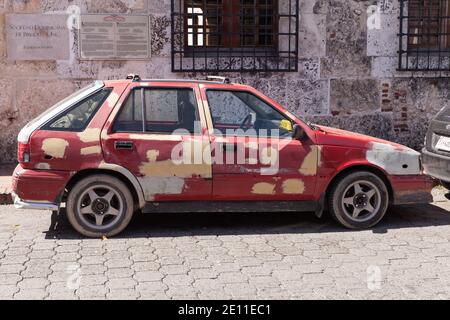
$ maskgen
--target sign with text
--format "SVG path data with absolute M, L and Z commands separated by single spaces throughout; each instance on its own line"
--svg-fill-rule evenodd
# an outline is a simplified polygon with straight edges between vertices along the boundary
M 67 15 L 55 14 L 8 14 L 6 19 L 7 54 L 9 60 L 68 60 L 70 56 L 70 47 L 69 30 L 67 26 Z
M 150 29 L 149 16 L 141 15 L 81 15 L 80 45 L 80 55 L 82 59 L 92 59 L 99 60 L 116 59 L 120 60 L 125 59 L 146 59 L 150 57 Z

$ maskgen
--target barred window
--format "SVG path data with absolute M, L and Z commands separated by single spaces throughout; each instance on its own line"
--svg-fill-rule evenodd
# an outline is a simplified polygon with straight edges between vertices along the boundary
M 400 0 L 400 53 L 399 69 L 407 71 L 450 71 L 450 0 Z
M 196 72 L 219 71 L 297 71 L 298 43 L 298 0 L 172 0 L 172 71 Z

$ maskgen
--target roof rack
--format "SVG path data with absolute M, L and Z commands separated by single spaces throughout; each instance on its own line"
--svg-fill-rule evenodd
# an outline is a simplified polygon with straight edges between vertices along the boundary
M 200 83 L 208 81 L 209 82 L 213 82 L 225 84 L 231 84 L 231 83 L 230 79 L 226 77 L 216 76 L 208 76 L 206 80 L 200 81 L 202 80 L 195 80 L 179 79 L 175 79 L 171 80 L 167 79 L 161 80 L 163 79 L 153 79 L 155 80 L 143 79 L 139 76 L 141 75 L 134 74 L 131 74 L 127 75 L 126 80 L 132 80 L 133 82 L 150 81 L 160 81 L 181 82 L 195 82 Z
M 220 82 L 224 84 L 231 84 L 231 83 L 230 79 L 226 77 L 216 76 L 207 76 L 207 81 L 215 81 Z
M 134 74 L 131 74 L 127 75 L 126 79 L 128 80 L 132 80 L 134 82 L 139 82 L 141 79 L 140 75 Z

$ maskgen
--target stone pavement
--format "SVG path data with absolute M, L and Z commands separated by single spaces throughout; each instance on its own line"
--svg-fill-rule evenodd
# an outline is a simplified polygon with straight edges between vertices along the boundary
M 232 299 L 397 299 L 401 298 L 424 299 L 450 299 L 450 203 L 443 200 L 433 205 L 408 206 L 391 209 L 385 220 L 376 229 L 365 231 L 350 231 L 340 228 L 330 219 L 319 220 L 309 214 L 174 214 L 137 216 L 125 233 L 114 239 L 83 239 L 71 229 L 64 215 L 56 216 L 49 212 L 19 211 L 10 206 L 0 206 L 0 299 Z
M 11 191 L 11 184 L 12 180 L 11 176 L 14 170 L 15 166 L 16 165 L 0 165 L 0 205 L 5 204 L 11 204 L 12 202 Z

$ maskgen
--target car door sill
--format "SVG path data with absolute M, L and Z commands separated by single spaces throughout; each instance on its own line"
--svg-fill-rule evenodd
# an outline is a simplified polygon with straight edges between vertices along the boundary
M 179 202 L 159 202 L 149 203 L 142 209 L 143 213 L 217 213 L 228 212 L 232 213 L 237 212 L 249 213 L 266 212 L 316 212 L 320 207 L 320 203 L 316 201 L 263 201 L 259 202 L 253 201 L 190 201 L 188 202 L 183 201 Z

